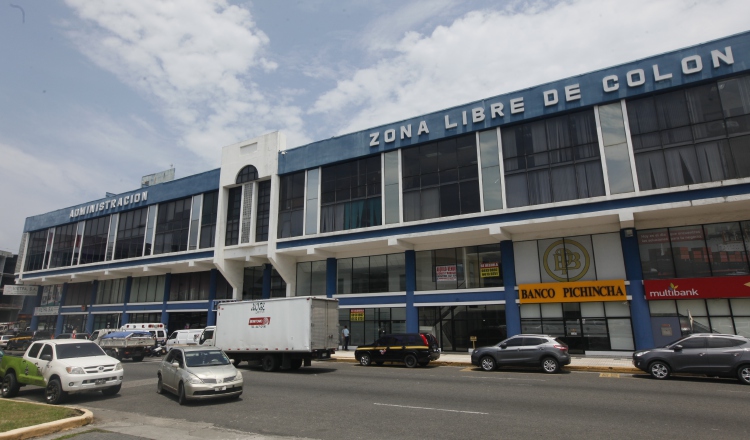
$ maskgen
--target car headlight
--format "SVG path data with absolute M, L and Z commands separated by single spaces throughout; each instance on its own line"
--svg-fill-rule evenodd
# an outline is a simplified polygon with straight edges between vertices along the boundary
M 642 352 L 638 352 L 634 355 L 637 357 L 640 357 L 648 353 L 650 351 L 643 351 Z
M 236 381 L 243 380 L 243 377 L 241 373 L 239 371 L 233 380 Z
M 118 371 L 123 369 L 122 364 L 119 362 L 118 362 L 115 367 L 115 371 Z
M 66 367 L 66 371 L 70 374 L 85 374 L 85 372 L 82 367 Z
M 187 380 L 188 383 L 195 384 L 200 384 L 204 382 L 198 377 L 193 375 L 192 375 L 190 375 Z

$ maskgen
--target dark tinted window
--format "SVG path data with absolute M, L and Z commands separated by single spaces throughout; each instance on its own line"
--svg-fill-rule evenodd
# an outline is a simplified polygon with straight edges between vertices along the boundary
M 104 356 L 105 354 L 101 348 L 97 344 L 89 342 L 81 342 L 83 343 L 58 345 L 56 350 L 58 359 L 99 356 Z
M 46 355 L 50 357 L 50 359 L 52 358 L 53 354 L 52 347 L 49 345 L 45 345 L 42 350 L 39 356 L 39 358 L 41 358 Z
M 505 341 L 503 342 L 509 347 L 518 347 L 523 345 L 523 338 L 512 338 Z
M 30 357 L 35 358 L 36 358 L 43 344 L 39 343 L 34 343 L 31 347 L 28 352 Z
M 541 338 L 531 337 L 532 338 L 526 337 L 528 338 L 524 338 L 523 346 L 534 346 L 543 344 L 547 342 L 545 339 Z
M 746 342 L 745 341 L 737 339 L 721 337 L 713 337 L 708 339 L 708 348 L 723 348 L 734 347 L 742 345 Z
M 694 338 L 690 338 L 679 342 L 679 346 L 680 344 L 685 349 L 695 349 L 706 348 L 706 338 L 700 337 L 696 337 Z

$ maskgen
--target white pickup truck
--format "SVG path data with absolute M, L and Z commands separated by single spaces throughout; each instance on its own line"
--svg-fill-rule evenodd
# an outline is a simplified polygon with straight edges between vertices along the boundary
M 99 390 L 105 395 L 114 395 L 120 391 L 123 378 L 123 370 L 121 362 L 105 354 L 101 347 L 90 341 L 70 339 L 42 340 L 32 343 L 22 357 L 5 355 L 0 363 L 0 374 L 3 378 L 2 387 L 2 396 L 8 398 L 16 396 L 22 386 L 29 385 L 44 387 L 46 400 L 50 404 L 60 404 L 68 394 L 92 390 Z

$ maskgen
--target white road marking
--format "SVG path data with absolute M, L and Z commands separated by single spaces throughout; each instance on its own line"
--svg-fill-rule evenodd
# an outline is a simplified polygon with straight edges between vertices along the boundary
M 390 404 L 374 403 L 374 405 L 395 407 L 412 409 L 431 410 L 449 412 L 463 413 L 472 414 L 489 415 L 489 413 L 480 412 L 466 411 L 455 410 L 435 408 L 422 407 L 410 406 Z
M 545 379 L 539 379 L 525 378 L 503 377 L 481 376 L 463 376 L 461 377 L 466 377 L 474 379 L 487 379 L 506 380 L 515 381 L 513 380 L 520 381 L 532 381 L 543 382 L 547 380 Z

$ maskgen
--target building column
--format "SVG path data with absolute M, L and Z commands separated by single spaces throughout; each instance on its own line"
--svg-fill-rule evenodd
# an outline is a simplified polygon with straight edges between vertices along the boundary
M 414 302 L 416 286 L 416 253 L 412 250 L 407 250 L 405 253 L 405 271 L 406 293 L 406 331 L 410 333 L 415 333 L 419 332 L 419 319 L 418 310 L 415 306 Z
M 337 274 L 337 262 L 336 258 L 326 258 L 326 298 L 332 298 L 336 294 Z
M 41 306 L 42 297 L 43 295 L 43 291 L 44 287 L 39 285 L 37 295 L 34 302 L 34 310 L 32 313 L 32 318 L 30 324 L 30 330 L 36 331 L 38 328 L 39 317 L 36 314 L 36 308 Z
M 96 299 L 98 291 L 99 281 L 94 279 L 88 308 L 88 312 L 86 320 L 85 331 L 90 334 L 93 333 L 94 328 L 94 318 L 92 313 L 93 305 L 96 304 Z
M 505 311 L 507 338 L 521 333 L 520 307 L 517 301 L 518 297 L 518 293 L 516 289 L 515 264 L 514 249 L 512 240 L 506 240 L 500 242 L 503 275 L 503 279 L 505 303 Z
M 637 240 L 637 235 L 634 229 L 622 229 L 620 233 L 627 280 L 629 281 L 628 292 L 631 296 L 630 306 L 631 312 L 631 320 L 633 327 L 635 349 L 646 349 L 655 347 L 648 303 L 645 297 L 645 292 L 643 284 L 643 277 Z
M 64 316 L 62 314 L 62 308 L 65 303 L 68 287 L 68 283 L 64 283 L 62 289 L 60 302 L 60 306 L 57 318 L 55 330 L 55 336 L 59 335 L 62 331 L 63 325 L 63 320 Z
M 271 281 L 273 265 L 269 264 L 264 264 L 263 278 L 262 299 L 269 299 L 271 296 Z
M 120 322 L 120 328 L 129 322 L 127 308 L 128 304 L 130 301 L 132 282 L 133 280 L 131 275 L 126 278 L 126 283 L 123 304 L 123 309 L 122 316 Z
M 218 276 L 218 270 L 214 268 L 215 269 L 211 269 L 210 273 L 209 294 L 208 301 L 207 326 L 214 326 L 216 322 L 216 313 L 213 306 L 214 300 L 216 299 L 216 295 Z
M 169 331 L 168 325 L 169 321 L 169 314 L 167 310 L 167 302 L 169 301 L 171 289 L 172 275 L 170 272 L 165 275 L 165 283 L 163 295 L 162 310 L 161 319 L 161 323 L 164 324 L 165 328 Z M 167 333 L 167 338 L 169 335 Z

